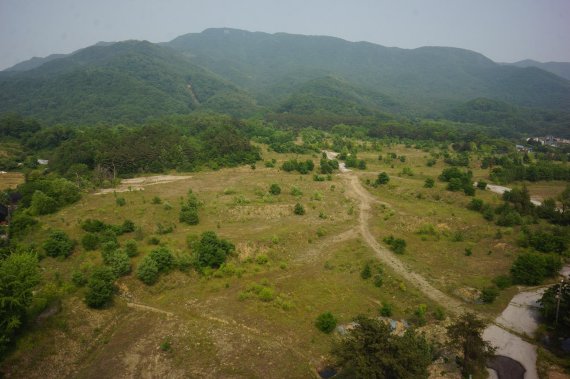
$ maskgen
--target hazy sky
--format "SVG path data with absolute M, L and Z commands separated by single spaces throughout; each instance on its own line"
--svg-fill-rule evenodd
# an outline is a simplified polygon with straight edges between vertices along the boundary
M 164 0 L 160 1 L 142 0 L 0 0 L 0 70 L 34 56 L 44 56 L 54 53 L 67 53 L 100 41 L 115 41 L 129 39 L 144 39 L 154 42 L 168 41 L 182 34 L 201 31 L 210 27 L 233 27 L 252 31 L 279 32 L 336 36 L 353 41 L 368 41 L 388 46 L 411 48 L 429 45 L 461 47 L 477 51 L 496 61 L 511 62 L 527 58 L 543 61 L 570 61 L 570 0 L 309 0 Z

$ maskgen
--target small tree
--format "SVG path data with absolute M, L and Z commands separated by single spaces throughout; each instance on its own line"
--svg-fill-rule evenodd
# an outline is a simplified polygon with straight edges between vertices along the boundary
M 150 258 L 155 261 L 159 272 L 167 272 L 171 270 L 175 265 L 175 261 L 174 257 L 171 252 L 167 247 L 159 247 L 159 248 L 152 250 L 150 254 Z
M 294 209 L 294 214 L 299 215 L 303 215 L 305 214 L 305 210 L 303 206 L 303 205 L 299 204 L 301 203 L 296 203 Z
M 88 289 L 85 297 L 85 301 L 88 306 L 94 308 L 101 308 L 110 303 L 113 297 L 115 290 L 114 284 L 113 283 L 116 277 L 111 268 L 103 266 L 95 268 L 87 284 Z
M 477 374 L 483 372 L 486 363 L 488 359 L 494 356 L 495 348 L 488 342 L 482 339 L 482 333 L 486 325 L 482 320 L 478 319 L 476 315 L 472 313 L 465 313 L 453 324 L 448 327 L 447 333 L 450 340 L 451 344 L 460 349 L 463 357 L 460 361 L 463 375 L 466 376 Z
M 371 268 L 369 263 L 366 263 L 363 268 L 360 275 L 362 279 L 369 279 L 372 275 L 372 273 Z
M 142 281 L 144 284 L 149 285 L 155 284 L 159 277 L 159 272 L 158 267 L 156 263 L 150 256 L 146 256 L 138 267 L 136 275 L 138 279 Z
M 435 186 L 435 182 L 433 178 L 426 178 L 424 184 L 424 188 L 433 188 Z
M 53 213 L 57 211 L 58 207 L 57 201 L 43 192 L 36 189 L 32 197 L 30 209 L 30 213 L 34 215 L 43 215 Z
M 127 254 L 121 249 L 117 249 L 109 258 L 108 264 L 111 269 L 116 277 L 124 276 L 131 272 L 131 266 L 129 258 Z
M 38 261 L 36 255 L 31 253 L 13 253 L 4 259 L 0 259 L 0 356 L 2 356 L 14 335 L 21 326 L 27 310 L 31 304 L 33 299 L 33 288 L 40 282 L 40 275 L 38 269 Z
M 281 189 L 279 185 L 275 183 L 271 184 L 269 189 L 269 193 L 273 195 L 279 195 L 281 193 Z
M 85 250 L 88 251 L 96 250 L 99 246 L 99 241 L 100 243 L 99 237 L 97 234 L 91 233 L 87 233 L 82 237 L 81 242 L 82 245 Z
M 319 315 L 316 320 L 315 325 L 319 330 L 325 333 L 330 333 L 336 328 L 337 322 L 336 318 L 335 318 L 331 312 L 326 312 Z
M 409 330 L 401 337 L 393 334 L 389 325 L 377 319 L 360 316 L 355 319 L 356 325 L 345 338 L 341 339 L 333 348 L 332 352 L 336 359 L 337 363 L 341 368 L 340 376 L 348 378 L 388 378 L 411 379 L 427 379 L 429 374 L 427 369 L 432 360 L 432 351 L 431 347 L 424 337 L 416 335 L 414 331 Z
M 196 248 L 197 261 L 200 267 L 209 267 L 216 268 L 221 266 L 225 261 L 227 257 L 235 251 L 235 246 L 230 242 L 226 240 L 218 238 L 215 232 L 211 231 L 207 231 L 202 234 L 199 242 Z
M 43 246 L 44 250 L 48 256 L 55 257 L 68 257 L 73 251 L 75 244 L 75 242 L 68 237 L 66 233 L 62 231 L 57 230 L 51 232 L 48 239 L 44 242 Z
M 126 241 L 124 247 L 125 245 L 125 251 L 128 257 L 134 257 L 138 255 L 138 248 L 137 244 L 135 240 L 131 239 Z
M 388 184 L 388 183 L 390 179 L 387 173 L 385 172 L 383 172 L 378 175 L 378 176 L 375 183 L 378 185 L 381 185 Z

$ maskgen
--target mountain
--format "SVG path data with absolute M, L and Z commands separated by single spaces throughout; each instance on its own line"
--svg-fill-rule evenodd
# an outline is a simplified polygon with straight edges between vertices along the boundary
M 155 44 L 145 41 L 127 41 L 94 45 L 64 56 L 55 56 L 23 62 L 0 73 L 0 112 L 16 112 L 37 117 L 48 123 L 66 122 L 83 123 L 114 122 L 137 122 L 154 116 L 189 113 L 198 110 L 209 110 L 241 117 L 262 113 L 298 122 L 313 123 L 320 117 L 328 119 L 323 125 L 333 125 L 341 120 L 381 119 L 388 113 L 417 117 L 445 117 L 455 112 L 470 101 L 482 98 L 492 101 L 503 102 L 518 109 L 541 109 L 553 114 L 570 110 L 570 81 L 536 67 L 518 67 L 496 63 L 478 53 L 462 49 L 442 47 L 425 47 L 414 49 L 403 49 L 362 42 L 350 42 L 334 37 L 297 35 L 282 33 L 272 34 L 223 28 L 183 35 L 169 42 Z
M 234 110 L 237 115 L 243 116 L 256 111 L 257 107 L 249 96 L 235 86 L 205 69 L 194 64 L 172 49 L 145 41 L 126 41 L 112 44 L 100 44 L 83 49 L 66 56 L 46 61 L 38 67 L 23 71 L 6 71 L 0 73 L 0 112 L 16 112 L 37 117 L 49 123 L 64 122 L 89 123 L 108 122 L 139 122 L 149 117 L 169 114 L 183 114 L 202 108 L 218 111 Z
M 535 67 L 552 73 L 568 80 L 570 80 L 570 62 L 545 62 L 545 63 L 527 59 L 518 62 L 512 63 L 510 65 L 524 68 L 531 67 Z
M 441 47 L 424 47 L 411 50 L 387 47 L 365 42 L 350 42 L 337 38 L 322 36 L 309 36 L 280 33 L 271 34 L 223 28 L 219 29 L 208 29 L 201 33 L 192 33 L 178 37 L 166 44 L 190 57 L 195 62 L 253 93 L 261 104 L 271 105 L 283 100 L 283 93 L 291 89 L 282 83 L 293 86 L 306 81 L 329 75 L 340 77 L 353 85 L 383 93 L 413 112 L 427 113 L 444 109 L 450 105 L 480 97 L 512 102 L 518 105 L 556 109 L 570 109 L 570 82 L 541 70 L 500 65 L 478 53 L 462 49 Z
M 50 61 L 68 56 L 65 54 L 52 54 L 46 57 L 34 57 L 28 60 L 19 63 L 9 68 L 5 69 L 5 71 L 27 71 L 38 67 Z

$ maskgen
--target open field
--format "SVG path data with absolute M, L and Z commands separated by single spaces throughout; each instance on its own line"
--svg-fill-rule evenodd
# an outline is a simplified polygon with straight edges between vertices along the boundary
M 24 176 L 22 173 L 16 172 L 8 172 L 6 173 L 0 173 L 0 190 L 4 190 L 10 188 L 14 188 L 18 185 L 24 182 Z
M 378 162 L 376 153 L 363 153 L 358 156 L 367 160 L 368 169 L 334 176 L 332 181 L 314 182 L 311 175 L 282 172 L 276 168 L 244 167 L 205 172 L 144 186 L 144 191 L 126 188 L 125 192 L 86 195 L 76 204 L 51 215 L 40 217 L 41 227 L 29 237 L 39 245 L 50 229 L 62 229 L 79 242 L 84 233 L 80 227 L 81 221 L 91 217 L 115 225 L 131 219 L 142 230 L 119 237 L 121 242 L 136 237 L 140 254 L 132 260 L 134 268 L 154 247 L 149 238 L 156 237 L 176 254 L 188 251 L 187 238 L 211 229 L 237 246 L 227 270 L 208 271 L 204 274 L 172 272 L 151 287 L 141 283 L 133 273 L 118 280 L 119 292 L 112 307 L 100 311 L 88 309 L 82 301 L 83 290 L 70 284 L 71 273 L 101 264 L 100 252 L 85 252 L 80 245 L 68 260 L 44 259 L 41 263 L 44 277 L 53 283 L 48 290 L 63 297 L 61 311 L 27 332 L 19 341 L 17 350 L 1 365 L 7 377 L 45 378 L 78 377 L 131 377 L 294 378 L 315 377 L 317 368 L 326 362 L 334 336 L 321 333 L 313 326 L 316 316 L 330 310 L 342 325 L 358 314 L 377 315 L 382 304 L 392 304 L 395 319 L 415 320 L 414 313 L 422 303 L 427 306 L 427 328 L 438 323 L 433 314 L 440 306 L 401 275 L 376 259 L 377 255 L 361 236 L 360 203 L 353 193 L 346 175 L 351 175 L 373 198 L 369 212 L 369 232 L 377 242 L 390 235 L 407 240 L 406 253 L 397 256 L 409 270 L 421 274 L 431 285 L 466 309 L 473 309 L 491 319 L 498 315 L 518 289 L 514 287 L 502 292 L 494 304 L 484 305 L 477 302 L 478 291 L 491 284 L 492 278 L 506 273 L 517 254 L 518 229 L 500 228 L 465 207 L 471 197 L 446 191 L 440 181 L 432 189 L 422 188 L 426 177 L 437 178 L 443 167 L 442 162 L 428 168 L 424 151 L 396 146 L 398 154 L 406 154 L 406 162 Z M 177 222 L 180 204 L 190 189 L 202 203 L 199 225 L 190 226 Z M 364 280 L 359 274 L 367 262 L 375 273 L 382 273 L 383 286 L 375 286 L 372 279 Z M 277 159 L 277 168 L 287 158 L 315 159 L 319 156 L 295 156 L 264 152 L 264 159 Z M 376 188 L 370 185 L 381 170 L 390 173 L 390 184 Z M 266 302 L 250 293 L 254 286 L 267 288 L 274 296 Z M 498 204 L 499 196 L 488 191 L 477 191 L 477 197 Z M 270 184 L 278 183 L 283 191 L 278 196 L 267 193 Z M 296 202 L 303 204 L 307 213 L 300 217 L 292 212 Z M 398 175 L 405 166 L 412 167 L 413 175 Z M 173 232 L 159 235 L 159 229 L 172 226 Z M 125 206 L 117 205 L 117 197 L 125 198 Z M 294 186 L 303 194 L 290 194 Z M 476 170 L 479 179 L 485 179 L 481 170 Z

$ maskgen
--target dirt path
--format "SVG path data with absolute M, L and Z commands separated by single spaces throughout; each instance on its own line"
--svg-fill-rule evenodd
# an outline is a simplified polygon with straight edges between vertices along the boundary
M 157 175 L 155 176 L 140 177 L 134 178 L 121 180 L 121 183 L 116 187 L 112 188 L 108 188 L 102 189 L 94 193 L 94 195 L 101 195 L 111 193 L 116 193 L 132 191 L 137 191 L 144 190 L 145 187 L 153 185 L 169 183 L 173 182 L 187 179 L 192 178 L 192 176 L 176 175 Z
M 360 203 L 359 226 L 359 230 L 364 240 L 374 251 L 379 259 L 386 264 L 398 274 L 405 278 L 422 291 L 426 296 L 445 307 L 447 310 L 457 314 L 464 312 L 465 309 L 461 302 L 445 294 L 431 285 L 424 277 L 414 272 L 405 266 L 402 261 L 395 257 L 393 253 L 379 244 L 371 233 L 369 226 L 369 220 L 371 216 L 371 208 L 373 203 L 387 204 L 374 199 L 362 186 L 357 176 L 353 174 L 345 175 L 344 176 L 348 182 L 349 195 L 351 195 Z
M 374 251 L 379 259 L 400 275 L 408 280 L 430 298 L 454 314 L 461 314 L 467 310 L 461 302 L 449 296 L 432 286 L 424 277 L 408 268 L 391 252 L 379 244 L 370 231 L 369 222 L 371 215 L 371 208 L 373 203 L 381 203 L 370 195 L 366 189 L 362 186 L 357 176 L 353 173 L 342 175 L 348 182 L 348 194 L 356 199 L 360 203 L 359 230 L 364 240 Z M 497 318 L 494 324 L 489 325 L 484 332 L 483 337 L 497 347 L 497 353 L 511 358 L 521 363 L 526 370 L 525 379 L 538 379 L 536 364 L 537 354 L 535 346 L 525 341 L 510 331 L 508 326 L 518 326 L 515 331 L 519 332 L 523 326 L 513 321 L 513 317 L 518 318 L 523 316 L 519 313 L 515 315 L 507 308 L 503 314 Z M 534 299 L 527 299 L 524 295 L 520 298 L 515 297 L 514 301 L 524 299 L 524 302 L 530 302 Z M 532 315 L 525 315 L 529 320 L 523 320 L 530 324 Z M 505 321 L 507 325 L 500 323 Z

